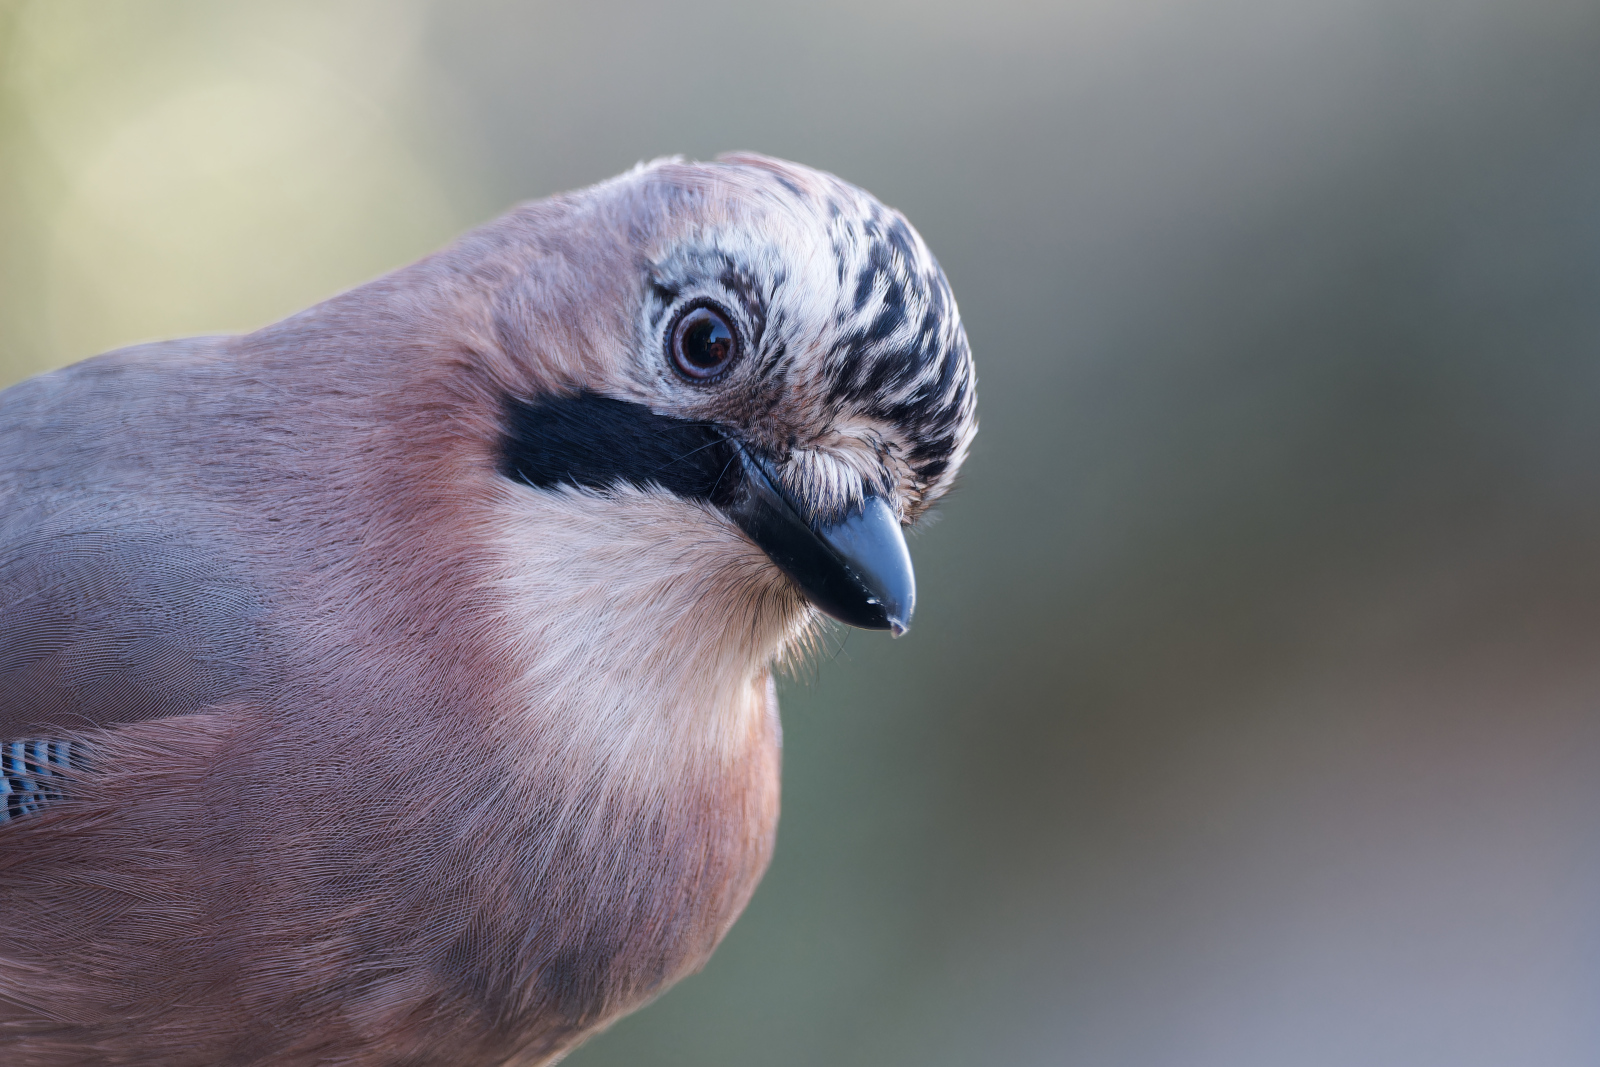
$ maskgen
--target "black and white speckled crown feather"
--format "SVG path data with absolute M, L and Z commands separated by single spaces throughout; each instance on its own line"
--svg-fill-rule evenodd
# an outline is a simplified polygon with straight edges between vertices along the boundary
M 940 266 L 906 219 L 865 192 L 830 175 L 759 156 L 735 154 L 709 170 L 715 180 L 737 187 L 739 196 L 719 198 L 724 210 L 666 246 L 651 249 L 637 347 L 660 369 L 660 350 L 677 315 L 697 302 L 712 301 L 732 312 L 747 351 L 736 385 L 693 409 L 694 415 L 740 425 L 772 451 L 786 486 L 826 514 L 850 509 L 870 492 L 898 501 L 910 522 L 949 488 L 976 431 L 975 374 L 957 306 Z M 639 177 L 659 176 L 667 196 L 683 196 L 708 170 L 668 160 L 642 167 Z

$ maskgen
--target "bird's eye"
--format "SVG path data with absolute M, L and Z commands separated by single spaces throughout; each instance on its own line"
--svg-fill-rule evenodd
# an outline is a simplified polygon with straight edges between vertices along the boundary
M 669 342 L 671 360 L 677 372 L 694 381 L 710 381 L 720 376 L 735 360 L 738 354 L 738 338 L 727 319 L 717 308 L 700 305 L 683 314 L 674 325 Z

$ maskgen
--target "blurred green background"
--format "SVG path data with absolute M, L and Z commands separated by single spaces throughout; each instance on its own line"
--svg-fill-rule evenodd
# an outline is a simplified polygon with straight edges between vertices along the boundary
M 519 200 L 593 182 L 657 154 L 757 149 L 835 171 L 906 211 L 949 271 L 979 364 L 982 432 L 961 486 L 914 545 L 923 595 L 908 639 L 837 633 L 821 660 L 784 686 L 786 813 L 768 880 L 709 968 L 572 1056 L 572 1065 L 1126 1065 L 1132 1067 L 1594 1065 L 1600 1059 L 1600 8 L 1591 0 L 1110 0 L 756 3 L 0 1 L 0 384 L 136 340 L 257 326 L 420 255 Z

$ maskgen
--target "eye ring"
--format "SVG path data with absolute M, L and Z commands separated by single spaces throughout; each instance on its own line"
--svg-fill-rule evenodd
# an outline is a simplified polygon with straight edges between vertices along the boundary
M 681 377 L 698 384 L 705 384 L 719 380 L 738 359 L 741 353 L 740 339 L 728 313 L 713 301 L 697 301 L 684 309 L 674 318 L 667 332 L 666 346 L 668 359 L 674 369 Z

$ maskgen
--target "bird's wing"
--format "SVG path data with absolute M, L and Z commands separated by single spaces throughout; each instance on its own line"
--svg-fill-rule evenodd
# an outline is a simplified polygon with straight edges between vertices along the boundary
M 263 605 L 226 555 L 170 528 L 127 516 L 126 511 L 29 522 L 15 511 L 0 524 L 0 616 L 0 742 L 59 737 L 66 732 L 180 715 L 240 696 L 260 682 L 252 667 L 258 656 Z

